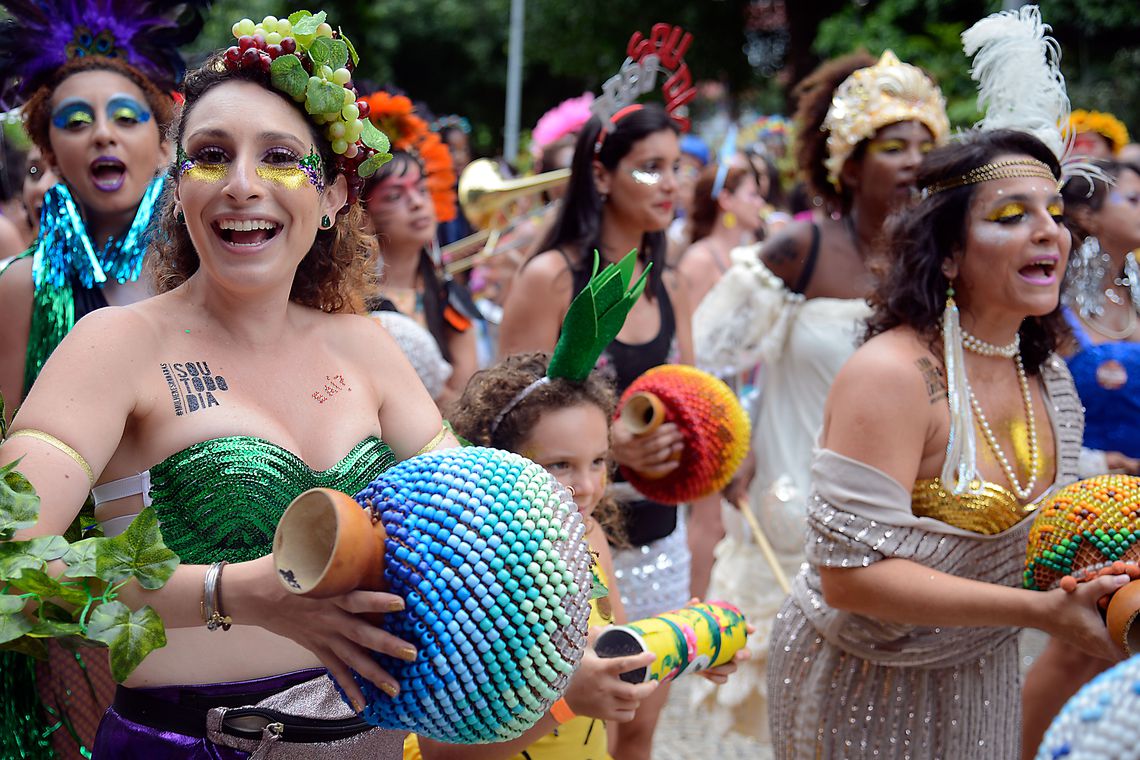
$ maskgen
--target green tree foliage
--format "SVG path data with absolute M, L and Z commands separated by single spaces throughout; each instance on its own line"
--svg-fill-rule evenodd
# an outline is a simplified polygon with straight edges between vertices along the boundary
M 696 78 L 721 80 L 735 95 L 759 100 L 769 109 L 779 102 L 778 89 L 789 87 L 810 69 L 812 56 L 821 59 L 863 48 L 876 55 L 889 47 L 905 60 L 921 65 L 938 80 L 947 96 L 951 121 L 959 127 L 976 121 L 975 93 L 958 37 L 972 22 L 1002 7 L 998 0 L 814 0 L 811 4 L 787 0 L 792 44 L 788 68 L 778 78 L 765 80 L 750 69 L 743 52 L 747 0 L 526 0 L 522 126 L 531 127 L 543 112 L 565 98 L 597 89 L 621 65 L 629 35 L 662 20 L 681 25 L 695 36 L 687 58 Z M 363 58 L 355 79 L 362 89 L 393 84 L 440 115 L 455 112 L 468 117 L 474 126 L 473 142 L 480 152 L 493 153 L 502 142 L 510 0 L 387 0 L 382 3 L 330 0 L 320 5 L 352 40 Z M 1041 0 L 1042 13 L 1064 48 L 1063 64 L 1074 106 L 1111 110 L 1140 132 L 1140 78 L 1133 75 L 1140 63 L 1140 0 Z M 194 46 L 199 62 L 205 53 L 231 44 L 229 25 L 243 16 L 257 19 L 296 10 L 268 0 L 215 0 L 204 32 Z
M 962 51 L 959 35 L 975 21 L 1003 7 L 1000 2 L 971 0 L 873 0 L 861 6 L 853 3 L 821 23 L 813 50 L 824 59 L 862 47 L 875 55 L 890 47 L 904 60 L 923 67 L 935 77 L 947 97 L 949 117 L 955 126 L 968 126 L 979 118 L 975 105 L 976 89 L 968 74 L 968 62 Z M 1040 0 L 1043 19 L 1050 24 L 1062 48 L 1062 65 L 1073 107 L 1111 111 L 1140 132 L 1140 83 L 1134 73 L 1140 61 L 1140 45 L 1137 41 L 1140 30 L 1140 4 L 1134 0 Z

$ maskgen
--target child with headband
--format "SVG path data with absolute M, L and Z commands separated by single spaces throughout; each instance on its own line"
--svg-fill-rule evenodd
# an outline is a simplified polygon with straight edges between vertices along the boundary
M 645 285 L 645 275 L 630 289 L 635 253 L 630 253 L 622 262 L 594 275 L 569 308 L 554 355 L 536 352 L 513 355 L 472 377 L 449 417 L 456 434 L 474 444 L 518 452 L 546 468 L 558 481 L 570 489 L 587 525 L 586 535 L 595 556 L 595 588 L 589 621 L 592 640 L 599 626 L 626 623 L 623 605 L 613 585 L 613 569 L 609 541 L 615 539 L 610 518 L 616 516 L 616 505 L 604 497 L 610 464 L 611 426 L 617 399 L 610 381 L 593 368 L 602 350 L 609 344 Z M 620 723 L 631 721 L 641 701 L 657 690 L 657 682 L 634 685 L 621 681 L 620 674 L 652 663 L 656 655 L 647 653 L 602 660 L 590 648 L 562 699 L 528 732 L 513 742 L 489 746 L 453 748 L 466 760 L 513 757 L 547 760 L 566 758 L 598 760 L 609 757 L 605 721 Z M 432 760 L 449 756 L 449 746 L 432 742 L 425 756 Z M 713 682 L 723 682 L 736 666 L 732 664 L 705 673 Z M 405 745 L 405 760 L 418 757 L 413 737 Z

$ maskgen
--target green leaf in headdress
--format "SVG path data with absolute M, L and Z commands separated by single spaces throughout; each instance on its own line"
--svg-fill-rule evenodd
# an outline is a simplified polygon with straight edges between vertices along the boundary
M 271 82 L 273 87 L 287 94 L 296 100 L 302 99 L 306 93 L 309 77 L 299 59 L 294 55 L 282 55 L 272 61 L 270 68 Z
M 34 627 L 33 621 L 24 614 L 25 599 L 5 594 L 0 596 L 0 643 L 6 643 L 19 638 L 24 635 Z
M 343 107 L 345 89 L 334 82 L 323 80 L 313 77 L 308 80 L 305 95 L 305 110 L 311 114 L 323 114 L 338 113 Z
M 636 263 L 637 252 L 635 248 L 619 262 L 598 273 L 599 259 L 596 251 L 591 278 L 584 289 L 574 298 L 567 312 L 547 373 L 549 377 L 560 377 L 576 382 L 583 382 L 593 369 L 601 353 L 615 339 L 631 309 L 644 290 L 651 265 L 647 266 L 638 281 L 630 287 Z

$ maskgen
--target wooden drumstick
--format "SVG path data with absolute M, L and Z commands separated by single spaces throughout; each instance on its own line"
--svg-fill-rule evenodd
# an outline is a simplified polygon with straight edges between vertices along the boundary
M 751 510 L 747 497 L 742 497 L 735 502 L 735 506 L 743 514 L 760 549 L 771 569 L 778 583 L 786 595 L 790 593 L 790 584 L 766 536 L 757 519 Z

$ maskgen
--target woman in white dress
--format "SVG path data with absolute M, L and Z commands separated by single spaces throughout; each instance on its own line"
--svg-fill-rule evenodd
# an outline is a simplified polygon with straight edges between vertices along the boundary
M 821 205 L 833 212 L 820 220 L 792 224 L 766 244 L 735 249 L 731 268 L 703 300 L 694 318 L 694 342 L 699 365 L 723 377 L 749 371 L 759 362 L 762 393 L 756 406 L 753 442 L 754 474 L 748 487 L 746 473 L 738 477 L 778 557 L 785 577 L 793 577 L 804 559 L 804 501 L 810 480 L 809 465 L 833 378 L 854 350 L 870 311 L 866 301 L 873 288 L 872 260 L 886 216 L 914 196 L 916 172 L 923 155 L 947 137 L 948 125 L 942 93 L 919 68 L 903 63 L 887 50 L 878 62 L 863 54 L 827 62 L 800 85 L 797 118 L 801 139 L 796 155 Z M 708 597 L 729 599 L 740 607 L 757 629 L 749 643 L 755 655 L 731 683 L 715 691 L 694 683 L 695 698 L 710 715 L 711 730 L 722 733 L 730 729 L 768 742 L 766 655 L 771 627 L 785 594 L 736 509 L 725 509 L 726 537 L 718 547 Z

